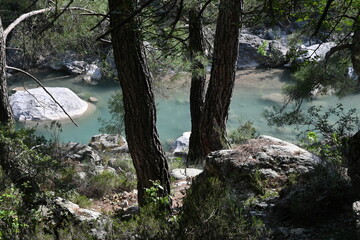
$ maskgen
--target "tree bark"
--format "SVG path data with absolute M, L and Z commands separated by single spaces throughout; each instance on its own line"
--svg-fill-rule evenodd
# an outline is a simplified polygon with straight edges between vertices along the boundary
M 358 16 L 354 23 L 354 33 L 352 39 L 351 55 L 351 59 L 355 73 L 359 76 L 359 84 L 360 82 L 360 16 Z
M 134 11 L 134 6 L 136 2 L 133 0 L 109 0 L 110 18 L 110 26 L 113 28 L 111 34 L 115 60 L 116 65 L 118 72 L 119 79 L 123 94 L 123 100 L 125 112 L 125 131 L 129 147 L 129 151 L 131 155 L 136 171 L 138 183 L 137 184 L 139 205 L 145 205 L 144 192 L 145 188 L 149 188 L 153 186 L 153 181 L 159 181 L 163 189 L 158 193 L 163 196 L 170 194 L 170 187 L 167 161 L 158 136 L 156 125 L 156 112 L 151 83 L 151 79 L 144 54 L 144 50 L 139 30 L 139 23 L 137 18 L 132 18 L 127 24 L 118 24 Z
M 188 159 L 188 163 L 195 164 L 201 163 L 203 159 L 203 154 L 201 146 L 201 140 L 200 127 L 204 106 L 205 85 L 206 77 L 206 70 L 202 60 L 205 56 L 203 43 L 203 39 L 202 24 L 200 13 L 199 6 L 195 6 L 190 9 L 189 14 L 189 48 L 190 56 L 192 64 L 192 73 L 190 95 L 190 102 L 191 124 L 191 132 L 189 145 L 189 149 L 187 159 Z
M 240 23 L 241 0 L 221 0 L 219 7 L 219 15 L 217 20 L 217 24 L 215 36 L 214 49 L 211 73 L 209 84 L 206 95 L 204 111 L 204 115 L 201 126 L 201 132 L 203 153 L 205 156 L 212 151 L 223 149 L 229 147 L 226 137 L 226 124 L 228 116 L 228 112 L 233 90 L 235 78 L 236 65 L 238 50 L 238 42 Z
M 1 18 L 0 19 L 0 123 L 5 125 L 6 124 L 13 121 L 13 116 L 9 101 L 8 93 L 7 84 L 5 73 L 6 69 L 6 57 L 5 46 L 6 48 L 5 39 L 4 30 L 3 30 Z

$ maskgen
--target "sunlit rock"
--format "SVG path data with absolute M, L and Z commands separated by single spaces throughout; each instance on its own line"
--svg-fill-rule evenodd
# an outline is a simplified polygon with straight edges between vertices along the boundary
M 171 144 L 170 151 L 176 156 L 182 156 L 187 155 L 188 150 L 189 146 L 189 141 L 191 133 L 192 132 L 184 132 L 183 135 L 176 139 L 176 141 Z
M 89 146 L 99 151 L 104 151 L 116 153 L 114 152 L 128 152 L 128 146 L 126 141 L 125 138 L 119 135 L 105 134 L 100 134 L 92 137 L 90 141 Z
M 278 186 L 283 186 L 291 175 L 308 173 L 316 168 L 314 167 L 321 163 L 319 157 L 291 143 L 269 136 L 261 136 L 257 139 L 253 139 L 236 149 L 216 151 L 209 154 L 206 159 L 204 174 L 207 176 L 216 177 L 223 180 L 239 193 L 239 197 L 246 199 L 255 195 L 259 190 L 254 185 L 254 176 L 258 176 L 259 180 L 270 181 Z
M 176 168 L 178 169 L 173 169 L 170 174 L 173 177 L 178 180 L 183 179 L 191 178 L 195 177 L 201 173 L 203 172 L 203 170 L 194 168 Z
M 58 104 L 41 88 L 35 88 L 33 89 L 29 89 L 26 91 L 19 91 L 10 96 L 10 102 L 13 112 L 15 119 L 21 121 L 35 121 L 56 120 L 68 118 L 67 116 Z M 77 96 L 74 92 L 67 88 L 57 87 L 48 87 L 47 90 L 65 110 L 71 117 L 76 117 L 81 115 L 85 113 L 88 107 L 88 104 Z

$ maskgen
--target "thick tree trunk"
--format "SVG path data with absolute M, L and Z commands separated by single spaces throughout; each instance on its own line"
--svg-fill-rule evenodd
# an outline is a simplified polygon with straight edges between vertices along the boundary
M 7 86 L 6 76 L 5 75 L 6 65 L 5 44 L 5 38 L 4 31 L 2 26 L 1 17 L 0 20 L 0 123 L 2 124 L 6 124 L 13 121 L 13 117 L 12 112 L 9 101 Z
M 234 84 L 236 67 L 236 63 L 238 51 L 238 41 L 240 22 L 241 0 L 220 0 L 219 13 L 216 30 L 211 75 L 206 95 L 203 121 L 201 125 L 201 132 L 203 152 L 205 156 L 212 151 L 223 149 L 228 147 L 229 145 L 226 138 L 226 125 L 231 98 Z
M 358 200 L 359 198 L 360 200 L 360 131 L 358 131 L 354 136 L 350 138 L 349 143 L 348 167 L 348 174 L 351 180 L 353 189 L 354 189 L 354 194 Z
M 359 83 L 360 81 L 360 17 L 358 17 L 354 24 L 354 33 L 352 39 L 351 55 L 351 59 L 355 73 L 359 76 Z
M 134 10 L 135 0 L 109 0 L 110 17 L 111 27 L 114 28 L 111 34 L 115 60 L 120 82 L 122 88 L 125 113 L 125 130 L 130 152 L 136 171 L 138 183 L 138 198 L 140 206 L 144 204 L 144 189 L 154 186 L 152 181 L 159 181 L 164 190 L 160 194 L 164 196 L 170 193 L 170 187 L 167 161 L 164 154 L 158 135 L 156 125 L 156 112 L 153 93 L 151 86 L 151 79 L 144 54 L 143 46 L 141 41 L 138 23 L 135 19 L 130 20 L 127 24 L 118 26 L 123 19 Z
M 196 164 L 201 163 L 203 159 L 203 155 L 201 145 L 200 125 L 204 107 L 205 82 L 206 80 L 206 70 L 202 60 L 205 57 L 203 43 L 203 37 L 201 17 L 199 15 L 199 9 L 196 5 L 195 7 L 191 8 L 189 12 L 189 47 L 190 55 L 192 63 L 192 75 L 191 82 L 190 99 L 191 127 L 191 131 L 188 155 L 188 162 L 192 164 Z

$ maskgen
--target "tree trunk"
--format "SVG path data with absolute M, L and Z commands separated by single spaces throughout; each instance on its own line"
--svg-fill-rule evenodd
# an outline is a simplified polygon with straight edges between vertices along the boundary
M 359 83 L 360 81 L 360 17 L 357 17 L 354 24 L 354 33 L 352 39 L 351 55 L 351 59 L 355 73 L 359 76 Z
M 28 166 L 24 166 L 21 162 L 21 160 L 15 160 L 14 154 L 11 148 L 14 148 L 6 140 L 6 136 L 1 136 L 0 145 L 0 164 L 4 172 L 16 186 L 20 189 L 23 194 L 23 200 L 25 208 L 29 209 L 33 208 L 36 203 L 39 199 L 40 189 L 33 176 L 29 175 Z M 1 130 L 6 131 L 11 130 L 13 122 L 13 116 L 8 97 L 7 83 L 5 74 L 6 66 L 5 43 L 5 37 L 2 25 L 1 18 L 0 19 L 0 122 Z
M 0 20 L 0 123 L 5 125 L 6 124 L 13 121 L 13 117 L 12 112 L 9 101 L 7 86 L 7 83 L 5 73 L 6 67 L 5 42 L 5 38 L 4 31 L 2 26 L 1 17 Z
M 238 51 L 238 41 L 240 22 L 241 0 L 220 0 L 219 13 L 215 36 L 214 49 L 211 73 L 209 84 L 206 95 L 204 114 L 201 126 L 202 143 L 203 153 L 205 156 L 212 151 L 223 149 L 228 147 L 229 145 L 226 138 L 226 125 L 231 98 L 234 84 L 236 67 L 236 63 Z
M 145 205 L 144 190 L 153 186 L 153 181 L 159 181 L 163 189 L 159 194 L 166 197 L 170 192 L 170 188 L 168 168 L 167 162 L 158 136 L 156 125 L 156 112 L 153 94 L 151 84 L 151 79 L 144 54 L 144 51 L 139 30 L 139 23 L 136 18 L 131 19 L 128 23 L 119 25 L 123 19 L 133 12 L 136 1 L 132 0 L 109 0 L 110 18 L 110 22 L 113 29 L 111 33 L 115 61 L 123 94 L 123 100 L 125 112 L 125 130 L 130 152 L 136 171 L 138 183 L 137 185 L 139 205 Z
M 189 146 L 188 156 L 187 158 L 189 163 L 196 164 L 201 163 L 203 159 L 203 155 L 201 145 L 201 139 L 200 130 L 201 118 L 203 113 L 204 103 L 205 84 L 206 78 L 206 71 L 205 67 L 203 63 L 203 58 L 205 57 L 203 43 L 203 36 L 202 27 L 201 16 L 199 16 L 199 6 L 195 6 L 190 9 L 189 14 L 189 46 L 190 56 L 192 64 L 192 74 L 191 83 L 190 98 L 191 128 L 191 132 Z

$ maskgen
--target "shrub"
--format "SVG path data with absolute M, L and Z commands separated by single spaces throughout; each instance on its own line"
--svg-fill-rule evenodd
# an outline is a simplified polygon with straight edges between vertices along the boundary
M 247 140 L 258 137 L 257 136 L 257 133 L 252 121 L 248 121 L 243 124 L 241 123 L 243 122 L 239 121 L 239 127 L 235 130 L 231 131 L 228 135 L 228 139 L 231 145 L 232 144 L 241 144 L 245 143 Z
M 288 220 L 294 223 L 306 225 L 320 224 L 326 221 L 332 217 L 344 211 L 344 205 L 351 209 L 352 202 L 350 197 L 350 185 L 349 181 L 344 174 L 341 168 L 329 163 L 329 164 L 317 166 L 314 171 L 298 179 L 296 183 L 284 189 L 280 192 L 281 200 L 275 207 L 275 213 L 283 220 Z
M 86 195 L 92 197 L 100 198 L 107 194 L 111 193 L 114 190 L 118 188 L 120 184 L 120 180 L 118 175 L 113 173 L 109 171 L 104 171 L 98 175 L 92 176 L 89 179 L 89 181 L 85 191 L 86 191 Z
M 184 239 L 257 239 L 266 234 L 265 228 L 260 220 L 245 215 L 243 208 L 237 204 L 234 198 L 226 188 L 222 182 L 215 178 L 211 178 L 201 181 L 196 181 L 188 191 L 179 218 L 179 235 Z

